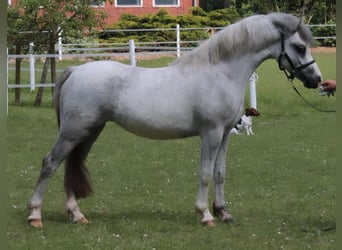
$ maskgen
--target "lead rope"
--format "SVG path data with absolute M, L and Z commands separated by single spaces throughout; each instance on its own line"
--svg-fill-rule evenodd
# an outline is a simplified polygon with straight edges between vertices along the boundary
M 290 81 L 291 85 L 294 90 L 303 100 L 307 105 L 316 110 L 320 112 L 336 112 L 336 108 L 335 110 L 324 110 L 320 108 L 317 107 L 306 100 L 304 96 L 300 93 L 296 87 L 294 86 L 293 81 Z

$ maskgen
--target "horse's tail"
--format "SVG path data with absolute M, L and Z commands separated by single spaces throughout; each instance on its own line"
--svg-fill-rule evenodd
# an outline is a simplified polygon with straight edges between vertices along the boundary
M 85 160 L 89 150 L 87 142 L 82 142 L 76 146 L 67 157 L 65 161 L 65 166 L 64 185 L 67 196 L 74 195 L 76 199 L 84 198 L 91 194 L 92 190 L 89 173 L 85 164 Z M 57 80 L 55 85 L 53 98 L 55 110 L 57 115 L 58 127 L 60 127 L 60 97 L 62 88 L 64 84 L 69 78 L 73 71 L 73 67 L 68 67 Z
M 88 196 L 92 193 L 92 189 L 89 172 L 88 171 L 85 162 L 86 157 L 88 152 L 87 147 L 83 142 L 73 149 L 67 158 L 65 162 L 65 166 L 64 185 L 67 196 L 73 193 L 76 199 L 84 198 Z

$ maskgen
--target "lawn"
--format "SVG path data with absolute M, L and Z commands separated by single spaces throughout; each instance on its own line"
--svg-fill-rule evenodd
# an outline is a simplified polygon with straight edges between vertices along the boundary
M 59 169 L 50 184 L 43 205 L 44 230 L 37 230 L 28 226 L 26 205 L 39 174 L 41 160 L 54 142 L 57 131 L 55 115 L 51 105 L 50 91 L 46 91 L 42 107 L 32 107 L 35 94 L 22 89 L 22 105 L 15 105 L 13 90 L 9 91 L 8 142 L 8 225 L 7 236 L 9 249 L 299 249 L 336 249 L 336 234 L 334 227 L 336 220 L 336 113 L 320 113 L 307 106 L 295 93 L 274 61 L 267 61 L 258 68 L 259 79 L 257 83 L 259 117 L 255 118 L 253 126 L 254 136 L 232 136 L 230 144 L 225 188 L 227 204 L 236 220 L 235 226 L 218 222 L 215 228 L 204 228 L 194 212 L 194 204 L 197 193 L 199 157 L 199 138 L 165 141 L 156 141 L 137 137 L 109 122 L 90 153 L 88 161 L 95 191 L 94 195 L 80 202 L 80 207 L 92 224 L 86 225 L 73 224 L 64 212 L 63 167 Z M 316 90 L 305 90 L 298 80 L 295 84 L 309 101 L 322 108 L 336 109 L 336 97 L 321 97 Z M 325 79 L 336 79 L 336 54 L 316 54 L 316 59 Z M 144 66 L 165 66 L 172 58 L 140 62 Z M 213 188 L 209 194 L 212 201 Z

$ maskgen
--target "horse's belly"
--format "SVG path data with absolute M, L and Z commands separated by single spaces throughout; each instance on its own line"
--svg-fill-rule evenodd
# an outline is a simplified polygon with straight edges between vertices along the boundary
M 199 133 L 193 128 L 185 127 L 181 128 L 180 126 L 166 126 L 162 124 L 154 123 L 153 125 L 148 123 L 148 122 L 145 123 L 140 121 L 135 123 L 133 122 L 124 122 L 116 121 L 116 123 L 128 131 L 134 134 L 144 137 L 152 139 L 174 139 L 188 137 L 197 135 Z
M 173 111 L 172 113 L 168 112 L 153 111 L 149 110 L 148 112 L 143 108 L 141 109 L 136 109 L 132 110 L 128 109 L 122 110 L 117 110 L 114 115 L 113 120 L 115 122 L 122 127 L 130 132 L 138 135 L 144 137 L 155 139 L 172 139 L 193 136 L 198 134 L 196 125 L 192 119 L 192 115 L 189 113 L 180 111 L 178 112 Z

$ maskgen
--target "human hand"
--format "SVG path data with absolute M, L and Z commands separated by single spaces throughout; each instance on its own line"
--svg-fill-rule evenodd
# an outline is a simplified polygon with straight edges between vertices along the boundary
M 335 91 L 336 89 L 336 81 L 334 80 L 328 80 L 321 82 L 320 85 L 323 91 Z

